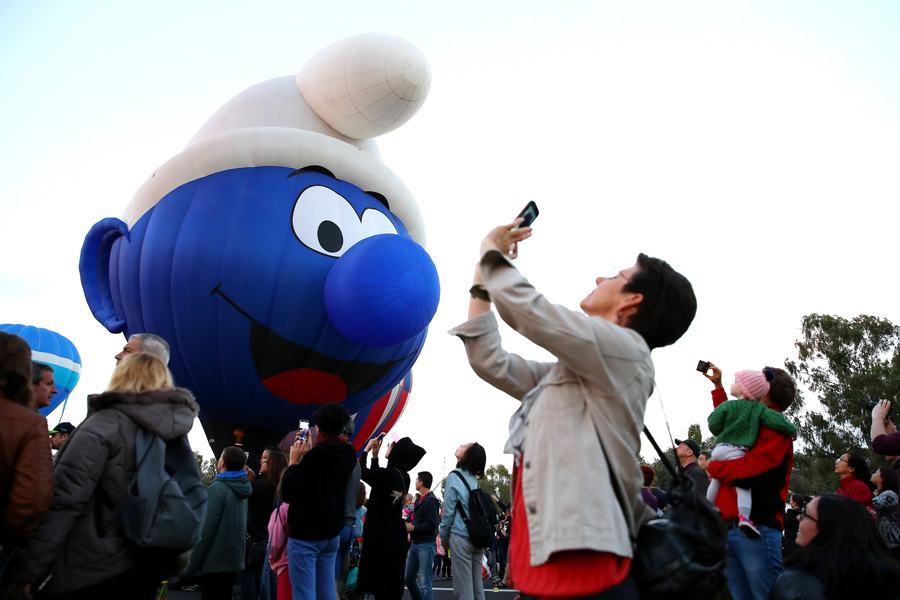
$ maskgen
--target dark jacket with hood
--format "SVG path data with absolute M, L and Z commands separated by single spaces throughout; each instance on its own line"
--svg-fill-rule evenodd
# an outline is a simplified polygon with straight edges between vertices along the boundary
M 401 514 L 403 501 L 409 489 L 410 480 L 408 472 L 418 464 L 425 452 L 408 438 L 403 438 L 392 447 L 386 467 L 379 467 L 377 456 L 371 459 L 371 469 L 365 466 L 367 455 L 363 454 L 360 459 L 362 470 L 362 480 L 371 486 L 363 534 L 365 551 L 361 554 L 356 588 L 363 592 L 370 592 L 380 599 L 399 599 L 403 596 L 405 563 L 407 551 L 407 530 Z
M 144 427 L 167 441 L 187 435 L 200 408 L 188 390 L 177 388 L 137 393 L 109 392 L 88 397 L 88 416 L 69 437 L 67 443 L 57 455 L 54 470 L 54 487 L 51 507 L 21 552 L 22 563 L 13 577 L 17 582 L 30 583 L 42 580 L 48 573 L 53 573 L 46 589 L 47 594 L 62 594 L 102 582 L 127 571 L 139 563 L 142 555 L 126 543 L 113 510 L 123 495 L 136 470 L 135 441 L 139 427 Z M 161 572 L 161 576 L 175 573 Z
M 207 514 L 200 542 L 192 551 L 187 573 L 229 573 L 243 570 L 245 566 L 245 557 L 247 525 L 248 500 L 253 490 L 245 471 L 234 471 L 219 473 L 208 489 L 209 496 Z

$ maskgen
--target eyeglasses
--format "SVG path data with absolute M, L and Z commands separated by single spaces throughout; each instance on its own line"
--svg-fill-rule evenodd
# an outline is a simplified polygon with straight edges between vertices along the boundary
M 836 463 L 839 462 L 849 462 L 849 460 L 847 458 L 841 457 L 835 461 Z
M 801 513 L 798 520 L 802 521 L 804 519 L 809 519 L 813 521 L 813 522 L 817 524 L 819 523 L 817 519 L 811 516 L 807 513 L 807 508 L 805 507 L 799 512 Z

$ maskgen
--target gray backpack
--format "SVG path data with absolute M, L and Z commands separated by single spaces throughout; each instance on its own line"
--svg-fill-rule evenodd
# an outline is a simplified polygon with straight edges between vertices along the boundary
M 137 467 L 134 477 L 130 483 L 116 511 L 125 538 L 138 547 L 144 549 L 183 551 L 190 549 L 199 542 L 207 511 L 207 491 L 201 479 L 200 472 L 186 436 L 182 436 L 167 443 L 157 435 L 140 426 L 136 440 Z

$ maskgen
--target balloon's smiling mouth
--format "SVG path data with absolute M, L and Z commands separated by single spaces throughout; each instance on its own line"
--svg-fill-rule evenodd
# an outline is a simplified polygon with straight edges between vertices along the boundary
M 277 397 L 299 405 L 314 404 L 320 405 L 330 402 L 340 402 L 376 383 L 387 375 L 398 363 L 407 358 L 376 364 L 337 359 L 321 354 L 313 349 L 296 343 L 277 334 L 244 311 L 220 290 L 221 281 L 211 293 L 219 295 L 241 314 L 251 321 L 250 350 L 258 376 L 266 388 Z

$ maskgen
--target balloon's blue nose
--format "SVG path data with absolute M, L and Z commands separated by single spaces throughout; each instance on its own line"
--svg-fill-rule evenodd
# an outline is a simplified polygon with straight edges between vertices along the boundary
M 366 238 L 347 250 L 330 271 L 325 284 L 325 306 L 332 324 L 345 337 L 360 344 L 379 347 L 391 346 L 410 339 L 425 330 L 436 312 L 440 294 L 440 286 L 436 267 L 425 250 L 413 241 L 396 235 L 384 234 Z

